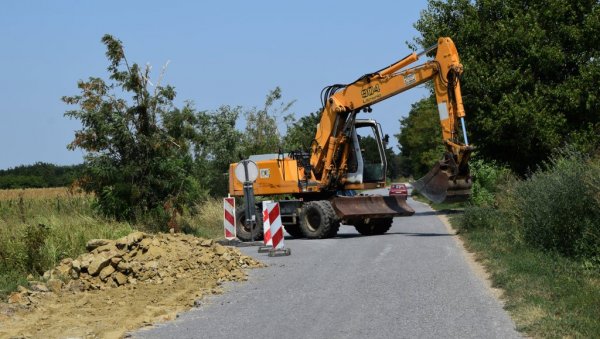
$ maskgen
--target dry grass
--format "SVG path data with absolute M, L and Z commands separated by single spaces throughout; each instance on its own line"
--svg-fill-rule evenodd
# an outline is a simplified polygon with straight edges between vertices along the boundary
M 184 228 L 186 232 L 194 234 L 201 237 L 210 238 L 223 238 L 223 199 L 218 199 L 210 198 L 201 204 L 196 205 L 195 209 L 195 213 L 188 213 L 182 218 Z
M 45 199 L 66 198 L 76 196 L 86 196 L 83 192 L 69 188 L 63 187 L 59 187 L 57 188 L 40 188 L 18 189 L 12 189 L 0 190 L 0 201 L 5 201 L 22 199 L 26 200 L 33 199 Z
M 24 189 L 0 190 L 0 296 L 8 294 L 20 284 L 26 284 L 25 278 L 28 274 L 39 275 L 67 257 L 75 257 L 84 252 L 87 241 L 96 238 L 115 239 L 129 233 L 134 229 L 151 230 L 148 225 L 133 225 L 100 216 L 94 211 L 94 199 L 92 195 L 73 192 L 66 188 L 47 188 L 45 189 Z M 210 199 L 185 212 L 177 221 L 185 232 L 208 238 L 223 238 L 223 204 L 221 199 Z

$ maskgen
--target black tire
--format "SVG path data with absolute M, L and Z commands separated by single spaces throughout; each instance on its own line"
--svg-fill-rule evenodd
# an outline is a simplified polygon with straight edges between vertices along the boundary
M 354 222 L 354 226 L 359 233 L 366 236 L 373 235 L 381 235 L 387 232 L 391 227 L 393 222 L 393 218 L 383 218 L 379 219 L 373 219 L 367 224 L 361 220 Z
M 245 209 L 236 209 L 236 234 L 238 239 L 242 241 L 252 241 L 252 236 L 250 227 L 247 227 L 245 223 L 246 218 L 245 215 Z M 257 209 L 256 214 L 256 221 L 254 233 L 254 240 L 263 240 L 263 228 L 262 215 L 261 211 Z
M 288 234 L 294 238 L 302 238 L 303 236 L 303 234 L 298 224 L 293 224 L 295 225 L 284 225 L 285 230 Z
M 335 211 L 329 201 L 317 201 L 322 205 L 323 209 L 329 210 L 328 213 L 329 215 L 333 216 L 330 221 L 331 225 L 330 224 L 330 229 L 327 235 L 327 238 L 332 238 L 336 236 L 339 230 L 340 226 L 340 221 L 335 213 Z
M 305 237 L 311 239 L 321 239 L 333 236 L 337 233 L 336 224 L 339 229 L 339 222 L 331 205 L 328 201 L 312 201 L 304 204 L 301 210 L 300 217 L 300 229 Z

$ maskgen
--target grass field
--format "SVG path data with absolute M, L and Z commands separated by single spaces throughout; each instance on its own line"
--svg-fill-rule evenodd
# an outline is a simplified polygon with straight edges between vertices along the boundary
M 69 197 L 78 196 L 82 197 L 86 195 L 79 191 L 70 189 L 63 187 L 59 187 L 55 188 L 40 188 L 18 189 L 10 189 L 0 190 L 0 202 L 5 201 L 13 201 L 22 198 L 26 200 L 39 199 L 48 199 L 65 198 Z
M 30 274 L 36 278 L 68 256 L 74 258 L 85 251 L 85 244 L 91 239 L 100 238 L 115 239 L 125 235 L 136 229 L 144 231 L 153 230 L 142 224 L 134 225 L 97 215 L 93 207 L 93 196 L 80 193 L 75 193 L 65 188 L 48 188 L 46 189 L 32 189 L 0 190 L 0 296 L 6 296 L 18 286 L 27 284 L 26 278 Z M 188 212 L 179 218 L 179 223 L 185 232 L 208 238 L 217 238 L 222 236 L 222 202 L 216 199 L 207 201 L 195 207 L 192 212 Z

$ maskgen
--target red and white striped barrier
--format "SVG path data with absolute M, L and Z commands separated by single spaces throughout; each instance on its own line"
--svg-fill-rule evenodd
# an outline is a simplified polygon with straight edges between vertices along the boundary
M 274 249 L 284 249 L 284 237 L 282 224 L 281 220 L 279 203 L 276 202 L 267 204 L 268 208 L 272 245 Z
M 272 241 L 270 227 L 270 223 L 268 207 L 269 204 L 273 202 L 270 201 L 264 201 L 262 202 L 263 210 L 262 209 L 263 217 L 263 233 L 264 245 L 267 246 L 271 246 L 272 248 Z
M 236 238 L 235 215 L 235 199 L 230 197 L 231 198 L 224 198 L 224 235 L 227 240 L 232 240 Z

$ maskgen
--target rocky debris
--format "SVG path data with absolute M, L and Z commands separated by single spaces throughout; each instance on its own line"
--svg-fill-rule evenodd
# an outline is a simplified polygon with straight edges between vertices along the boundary
M 223 246 L 209 239 L 204 239 L 182 234 L 161 234 L 153 235 L 140 232 L 134 232 L 117 240 L 93 239 L 85 245 L 89 252 L 74 259 L 69 258 L 62 260 L 58 266 L 46 272 L 43 277 L 46 282 L 30 281 L 30 290 L 23 287 L 9 296 L 9 303 L 28 304 L 32 301 L 28 296 L 32 293 L 48 292 L 100 290 L 141 283 L 165 284 L 172 285 L 176 280 L 200 274 L 216 276 L 220 281 L 231 280 L 245 280 L 246 275 L 241 269 L 263 266 L 252 258 L 242 254 L 236 249 Z
M 57 279 L 51 279 L 47 281 L 46 284 L 49 290 L 55 293 L 59 293 L 63 286 L 63 282 L 61 280 Z
M 109 242 L 109 240 L 105 239 L 93 239 L 89 241 L 88 241 L 86 245 L 86 249 L 89 251 L 91 251 L 99 247 L 107 245 Z

